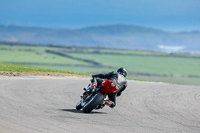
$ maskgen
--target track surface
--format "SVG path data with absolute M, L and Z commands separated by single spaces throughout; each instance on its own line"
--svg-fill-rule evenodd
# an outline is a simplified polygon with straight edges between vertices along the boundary
M 12 79 L 6 78 L 4 79 L 0 79 L 0 133 L 7 133 L 12 132 L 19 133 L 28 133 L 26 132 L 35 133 L 39 132 L 58 133 L 64 132 L 73 133 L 111 133 L 160 133 L 200 133 L 200 87 L 176 85 L 157 83 L 132 81 L 128 81 L 128 86 L 125 92 L 123 92 L 122 96 L 117 98 L 117 106 L 113 109 L 106 107 L 100 110 L 96 110 L 89 114 L 85 114 L 80 111 L 75 110 L 76 103 L 80 100 L 80 96 L 83 92 L 82 88 L 88 84 L 89 80 L 88 78 L 77 78 L 55 79 L 45 79 L 41 78 L 31 79 Z

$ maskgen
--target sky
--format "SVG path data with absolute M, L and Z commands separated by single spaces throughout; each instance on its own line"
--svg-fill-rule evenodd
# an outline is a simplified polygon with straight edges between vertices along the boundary
M 109 25 L 124 24 L 131 25 L 148 27 L 171 31 L 187 31 L 200 30 L 200 0 L 0 0 L 0 25 L 14 25 L 34 27 L 42 27 L 65 28 L 82 28 L 90 26 Z

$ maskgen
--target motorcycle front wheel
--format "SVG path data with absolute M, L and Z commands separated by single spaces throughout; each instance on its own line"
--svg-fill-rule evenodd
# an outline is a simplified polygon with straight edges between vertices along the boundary
M 104 95 L 102 93 L 98 93 L 96 94 L 84 105 L 83 110 L 84 113 L 89 113 L 94 109 L 101 103 L 102 103 L 103 99 L 104 101 Z

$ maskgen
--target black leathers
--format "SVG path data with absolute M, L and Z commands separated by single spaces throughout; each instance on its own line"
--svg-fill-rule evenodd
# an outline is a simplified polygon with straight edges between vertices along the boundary
M 124 91 L 127 86 L 127 82 L 124 76 L 118 73 L 113 71 L 114 72 L 104 73 L 106 74 L 101 73 L 101 74 L 92 75 L 92 77 L 96 77 L 97 79 L 97 85 L 100 85 L 102 81 L 101 79 L 106 79 L 107 79 L 116 83 L 117 92 L 108 94 L 109 100 L 113 101 L 114 104 L 109 107 L 113 107 L 111 108 L 115 107 L 116 103 L 116 96 L 120 96 L 122 92 L 123 91 Z M 98 79 L 99 77 L 100 79 Z

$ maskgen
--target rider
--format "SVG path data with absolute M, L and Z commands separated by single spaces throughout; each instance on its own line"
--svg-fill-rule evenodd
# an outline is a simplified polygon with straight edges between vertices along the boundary
M 107 79 L 114 82 L 115 83 L 116 83 L 117 92 L 113 93 L 109 93 L 108 96 L 109 100 L 108 101 L 107 100 L 105 104 L 112 108 L 116 106 L 116 96 L 120 96 L 122 92 L 123 91 L 124 91 L 127 86 L 127 82 L 125 78 L 127 76 L 127 72 L 126 69 L 121 67 L 121 68 L 118 69 L 117 72 L 114 72 L 114 71 L 104 74 L 101 73 L 101 74 L 92 75 L 93 79 L 95 76 L 95 78 L 97 82 L 97 86 L 101 85 L 101 84 L 103 80 L 103 79 Z

